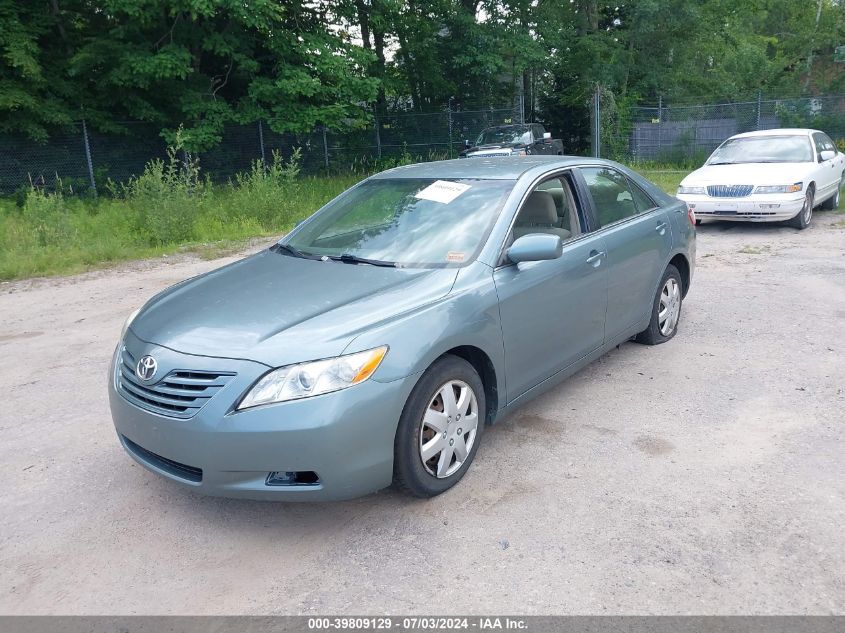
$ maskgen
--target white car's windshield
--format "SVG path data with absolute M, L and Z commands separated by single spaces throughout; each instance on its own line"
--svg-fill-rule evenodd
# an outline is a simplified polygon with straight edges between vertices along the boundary
M 484 243 L 515 180 L 452 179 L 448 180 L 420 179 L 374 179 L 366 181 L 332 202 L 292 233 L 282 244 L 282 248 L 295 255 L 310 257 L 324 257 L 352 263 L 367 263 L 413 267 L 444 267 L 465 265 L 474 259 Z
M 736 138 L 727 140 L 724 144 L 717 148 L 708 160 L 706 165 L 716 165 L 750 163 L 770 163 L 813 162 L 813 156 L 812 147 L 808 136 L 788 135 L 781 136 L 768 136 Z
M 476 142 L 476 145 L 502 144 L 531 143 L 531 135 L 529 126 L 506 126 L 500 127 L 488 128 L 481 133 Z

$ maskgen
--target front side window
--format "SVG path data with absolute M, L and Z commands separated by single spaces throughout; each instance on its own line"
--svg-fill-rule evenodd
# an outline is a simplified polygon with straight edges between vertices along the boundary
M 644 193 L 638 192 L 637 196 L 640 200 L 639 204 L 635 200 L 635 196 L 627 179 L 623 174 L 613 169 L 602 167 L 587 167 L 580 168 L 593 200 L 600 227 L 604 227 L 634 216 L 655 206 Z
M 836 147 L 828 136 L 824 134 L 820 133 L 815 133 L 813 137 L 817 152 L 819 154 L 823 151 L 836 151 Z
M 512 233 L 512 241 L 525 235 L 537 233 L 558 235 L 564 242 L 581 234 L 578 212 L 568 177 L 564 175 L 548 179 L 537 185 L 527 196 L 514 222 Z
M 402 267 L 455 267 L 465 265 L 475 258 L 485 242 L 515 181 L 509 180 L 447 179 L 370 179 L 330 203 L 282 242 L 307 257 L 352 257 L 392 263 Z
M 724 165 L 750 163 L 812 162 L 813 162 L 813 149 L 807 136 L 802 135 L 768 136 L 746 137 L 729 139 L 716 149 L 708 160 L 706 165 Z

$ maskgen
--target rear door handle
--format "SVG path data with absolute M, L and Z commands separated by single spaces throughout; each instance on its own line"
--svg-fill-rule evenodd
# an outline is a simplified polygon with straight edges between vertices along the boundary
M 586 260 L 586 263 L 590 264 L 594 267 L 598 267 L 601 263 L 602 258 L 607 254 L 603 251 L 592 250 Z
M 656 225 L 655 229 L 658 233 L 662 235 L 666 233 L 665 232 L 667 225 L 665 222 L 661 221 Z

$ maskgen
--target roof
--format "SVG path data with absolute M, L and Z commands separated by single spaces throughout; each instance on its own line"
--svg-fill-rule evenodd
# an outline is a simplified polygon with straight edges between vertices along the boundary
M 414 164 L 395 168 L 376 174 L 371 178 L 382 179 L 386 178 L 457 179 L 482 179 L 515 180 L 531 169 L 544 167 L 549 170 L 554 168 L 607 162 L 599 159 L 569 156 L 526 156 L 524 157 L 499 157 L 455 159 Z
M 730 138 L 740 138 L 764 136 L 807 135 L 817 132 L 819 130 L 800 128 L 779 128 L 775 129 L 771 129 L 748 132 L 735 135 Z

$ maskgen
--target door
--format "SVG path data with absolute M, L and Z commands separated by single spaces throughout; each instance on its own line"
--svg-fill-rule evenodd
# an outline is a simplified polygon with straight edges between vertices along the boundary
M 837 151 L 836 147 L 827 135 L 822 133 L 813 133 L 813 139 L 816 151 L 816 156 L 818 165 L 817 174 L 817 190 L 815 196 L 816 204 L 834 195 L 842 177 L 841 155 Z M 830 151 L 834 152 L 834 157 L 824 161 L 821 160 L 821 151 Z
M 591 197 L 599 233 L 605 242 L 607 253 L 608 297 L 606 325 L 606 340 L 610 341 L 645 319 L 650 312 L 656 288 L 671 253 L 672 237 L 670 218 L 646 193 L 619 171 L 608 167 L 586 167 L 579 168 Z
M 508 244 L 514 239 L 530 233 L 550 233 L 562 236 L 563 246 L 561 257 L 551 260 L 514 264 L 503 261 L 493 274 L 499 300 L 501 322 L 505 351 L 505 365 L 508 403 L 542 381 L 601 346 L 604 340 L 604 323 L 607 298 L 605 255 L 606 250 L 602 236 L 584 233 L 586 226 L 581 208 L 573 194 L 572 179 L 568 174 L 541 182 L 525 199 L 513 226 Z

